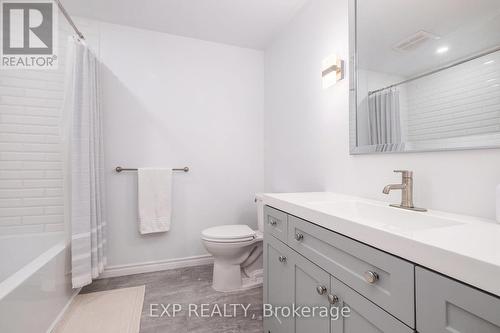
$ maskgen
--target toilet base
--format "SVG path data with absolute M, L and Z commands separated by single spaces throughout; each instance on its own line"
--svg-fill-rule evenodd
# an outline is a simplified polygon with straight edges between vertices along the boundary
M 232 264 L 214 262 L 213 281 L 212 286 L 214 290 L 221 292 L 231 292 L 250 289 L 261 286 L 263 282 L 263 276 L 262 271 L 255 273 L 248 277 L 242 275 L 241 265 L 230 265 Z

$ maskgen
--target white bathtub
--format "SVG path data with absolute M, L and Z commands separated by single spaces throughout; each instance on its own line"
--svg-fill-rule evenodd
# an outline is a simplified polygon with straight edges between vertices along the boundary
M 55 320 L 67 304 L 73 294 L 69 270 L 69 250 L 65 244 L 63 233 L 47 233 L 38 235 L 11 236 L 0 238 L 0 332 L 19 333 L 44 333 L 48 331 Z

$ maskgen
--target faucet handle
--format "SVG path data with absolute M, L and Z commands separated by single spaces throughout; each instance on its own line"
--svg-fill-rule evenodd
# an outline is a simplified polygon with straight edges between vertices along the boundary
M 413 177 L 413 171 L 407 170 L 394 170 L 395 173 L 401 173 L 403 178 L 408 178 Z

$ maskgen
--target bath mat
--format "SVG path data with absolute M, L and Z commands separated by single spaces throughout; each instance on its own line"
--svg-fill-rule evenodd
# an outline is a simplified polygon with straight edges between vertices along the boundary
M 104 291 L 78 295 L 73 302 L 53 332 L 55 333 L 138 333 L 140 329 L 140 322 L 143 304 L 144 300 L 145 286 L 138 286 L 140 287 L 127 288 Z

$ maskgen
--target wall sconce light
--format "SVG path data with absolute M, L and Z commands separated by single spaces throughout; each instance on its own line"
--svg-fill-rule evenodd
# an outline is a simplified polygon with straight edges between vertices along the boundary
M 344 78 L 344 74 L 345 70 L 344 71 L 345 62 L 339 58 L 336 54 L 332 54 L 322 61 L 322 81 L 323 89 L 326 89 L 332 86 Z

